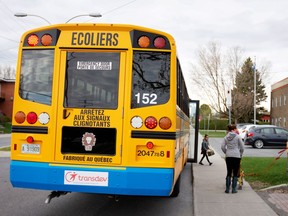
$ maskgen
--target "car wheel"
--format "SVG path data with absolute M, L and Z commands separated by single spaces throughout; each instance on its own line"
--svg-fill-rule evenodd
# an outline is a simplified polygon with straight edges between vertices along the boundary
M 262 140 L 256 140 L 254 143 L 254 147 L 259 149 L 263 148 L 264 144 Z

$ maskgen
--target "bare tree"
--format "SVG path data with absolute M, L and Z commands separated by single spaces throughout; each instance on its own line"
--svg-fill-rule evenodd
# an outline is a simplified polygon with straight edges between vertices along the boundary
M 194 86 L 201 90 L 201 96 L 203 96 L 207 99 L 212 110 L 217 113 L 226 113 L 227 108 L 226 103 L 226 99 L 229 89 L 230 91 L 233 87 L 236 74 L 240 69 L 243 62 L 242 59 L 242 51 L 238 46 L 232 49 L 225 53 L 223 52 L 219 43 L 215 42 L 210 42 L 205 46 L 198 50 L 198 65 L 193 65 L 192 69 L 191 78 L 192 82 Z
M 10 66 L 5 66 L 7 67 L 0 67 L 0 78 L 9 79 L 13 79 L 11 80 L 15 79 L 16 72 L 15 69 Z

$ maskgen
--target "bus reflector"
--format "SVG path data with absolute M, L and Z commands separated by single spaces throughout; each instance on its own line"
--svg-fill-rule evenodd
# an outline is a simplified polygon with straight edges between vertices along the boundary
M 171 120 L 167 117 L 162 117 L 159 122 L 159 125 L 161 129 L 166 130 L 170 128 L 172 124 Z
M 32 34 L 28 37 L 28 41 L 27 41 L 30 46 L 35 46 L 39 43 L 39 39 L 37 35 L 33 34 Z
M 51 45 L 52 43 L 52 36 L 49 34 L 45 34 L 41 37 L 41 41 L 42 45 L 47 46 Z
M 151 116 L 150 116 L 146 118 L 145 121 L 145 125 L 148 129 L 152 129 L 156 128 L 157 124 L 157 121 L 155 117 Z
M 150 39 L 146 36 L 141 36 L 138 40 L 138 45 L 142 48 L 147 48 L 150 44 Z
M 167 151 L 166 153 L 166 157 L 169 158 L 170 158 L 170 151 Z
M 34 142 L 34 138 L 32 136 L 28 136 L 26 139 L 27 142 L 29 143 L 33 143 Z
M 166 43 L 165 39 L 162 37 L 157 37 L 154 41 L 154 46 L 159 49 L 160 49 L 165 47 Z
M 153 142 L 150 141 L 146 143 L 146 147 L 149 149 L 152 149 L 154 146 Z
M 36 123 L 37 119 L 37 114 L 34 112 L 29 112 L 27 116 L 27 121 L 29 124 L 33 124 Z
M 21 111 L 20 111 L 16 113 L 14 117 L 15 121 L 20 124 L 24 122 L 26 117 L 25 118 L 25 114 Z

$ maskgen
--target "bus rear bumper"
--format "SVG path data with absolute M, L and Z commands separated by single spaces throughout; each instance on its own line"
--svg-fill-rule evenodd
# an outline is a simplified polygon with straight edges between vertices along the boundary
M 55 164 L 32 162 L 25 162 L 12 160 L 10 164 L 10 180 L 13 187 L 47 190 L 70 192 L 81 192 L 120 195 L 132 195 L 155 196 L 169 196 L 173 185 L 173 169 L 163 168 L 136 168 L 130 167 L 120 168 L 116 167 L 110 168 L 106 168 L 70 166 L 65 166 L 62 164 Z

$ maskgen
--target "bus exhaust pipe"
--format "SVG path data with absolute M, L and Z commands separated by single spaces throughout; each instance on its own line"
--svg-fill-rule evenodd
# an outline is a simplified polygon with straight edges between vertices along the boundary
M 115 202 L 118 202 L 120 200 L 120 196 L 116 195 L 109 195 L 108 198 L 113 199 L 114 199 Z
M 45 204 L 49 204 L 52 198 L 58 197 L 62 195 L 65 195 L 69 192 L 57 191 L 52 191 L 48 196 L 45 201 Z

